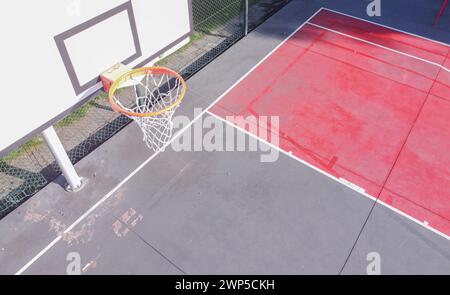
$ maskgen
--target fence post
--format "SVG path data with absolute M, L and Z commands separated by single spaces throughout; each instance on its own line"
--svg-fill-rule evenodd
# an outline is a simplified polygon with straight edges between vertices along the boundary
M 65 150 L 59 138 L 56 133 L 55 129 L 52 126 L 42 132 L 42 134 L 48 146 L 60 168 L 68 184 L 67 191 L 77 191 L 81 189 L 83 185 L 82 180 L 78 175 Z
M 249 3 L 248 1 L 250 0 L 245 0 L 245 15 L 244 24 L 245 28 L 244 35 L 246 36 L 248 35 L 249 23 Z

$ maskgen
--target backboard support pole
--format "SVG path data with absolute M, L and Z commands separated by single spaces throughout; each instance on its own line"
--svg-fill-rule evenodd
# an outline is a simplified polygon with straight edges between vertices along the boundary
M 53 126 L 42 132 L 42 134 L 48 146 L 60 168 L 68 184 L 65 190 L 72 192 L 77 192 L 83 188 L 83 181 L 81 177 L 77 173 L 66 152 Z
M 244 27 L 244 35 L 246 36 L 248 35 L 249 25 L 249 1 L 247 0 L 245 0 L 245 4 Z

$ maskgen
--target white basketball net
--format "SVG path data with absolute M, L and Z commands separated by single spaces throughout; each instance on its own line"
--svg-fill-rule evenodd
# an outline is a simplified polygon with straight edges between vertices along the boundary
M 155 73 L 149 71 L 141 73 L 134 74 L 120 84 L 112 95 L 112 98 L 118 106 L 127 112 L 122 112 L 136 122 L 143 132 L 143 139 L 149 148 L 155 151 L 163 150 L 172 137 L 173 131 L 173 127 L 172 118 L 184 94 L 184 82 L 178 77 L 174 76 L 170 73 Z M 139 116 L 135 114 L 142 114 L 145 116 Z

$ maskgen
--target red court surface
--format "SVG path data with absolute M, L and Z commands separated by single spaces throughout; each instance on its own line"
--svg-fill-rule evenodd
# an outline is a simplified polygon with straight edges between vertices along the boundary
M 338 178 L 348 181 L 365 190 L 367 194 L 412 217 L 423 224 L 450 236 L 450 151 L 450 48 L 442 44 L 360 20 L 327 11 L 321 11 L 237 84 L 210 110 L 221 117 L 240 115 L 245 116 L 279 116 L 280 124 L 279 133 L 281 149 Z

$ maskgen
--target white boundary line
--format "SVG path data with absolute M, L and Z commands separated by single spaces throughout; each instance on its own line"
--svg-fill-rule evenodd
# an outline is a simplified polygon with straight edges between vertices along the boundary
M 334 33 L 379 47 L 384 49 L 390 51 L 418 60 L 425 62 L 438 67 L 450 73 L 450 70 L 442 65 L 410 54 L 387 47 L 364 39 L 353 36 L 322 26 L 312 23 L 308 21 L 308 24 Z M 450 44 L 442 42 L 428 38 L 392 27 L 381 24 L 374 22 L 358 17 L 337 11 L 327 8 L 322 7 L 320 11 L 324 10 L 328 11 L 365 22 L 380 26 L 388 29 L 412 36 L 441 45 L 448 47 L 450 47 Z M 435 229 L 421 221 L 390 205 L 378 199 L 376 202 L 395 212 L 409 219 L 444 238 L 450 241 L 450 236 L 447 235 L 439 230 Z M 348 185 L 344 182 L 343 184 L 352 189 L 366 196 L 368 195 L 364 192 L 362 192 L 350 185 Z M 336 178 L 332 176 L 333 180 Z M 375 198 L 372 195 L 371 198 Z M 338 181 L 342 183 L 339 179 Z M 323 173 L 327 174 L 326 172 Z
M 281 153 L 285 155 L 320 173 L 349 188 L 374 201 L 378 200 L 377 199 L 363 191 L 363 190 L 354 184 L 342 178 L 338 178 L 326 172 L 307 162 L 287 151 L 282 149 L 279 147 L 265 140 L 239 126 L 232 123 L 209 111 L 207 111 L 207 114 L 229 125 L 255 139 L 265 144 Z
M 161 152 L 156 152 L 139 166 L 130 174 L 125 178 L 108 193 L 82 215 L 62 233 L 52 241 L 18 271 L 17 271 L 15 275 L 22 275 L 28 268 L 53 247 L 56 243 L 60 241 L 62 235 L 66 234 L 79 224 L 97 208 L 113 195 L 116 191 L 126 183 Z M 167 147 L 179 136 L 183 133 L 205 114 L 219 101 L 226 95 L 268 58 L 284 44 L 322 10 L 321 7 L 294 31 L 264 57 L 244 75 L 239 79 L 202 112 L 187 125 L 173 136 L 171 140 L 164 146 L 163 150 Z
M 398 54 L 406 56 L 410 58 L 418 60 L 429 64 L 440 68 L 445 71 L 450 72 L 450 69 L 447 68 L 440 64 L 409 54 L 389 47 L 366 40 L 361 38 L 349 35 L 345 33 L 340 32 L 314 23 L 308 22 L 308 24 L 333 33 L 344 36 L 351 39 L 357 40 L 361 42 L 369 44 Z M 444 63 L 445 61 L 445 56 L 444 58 Z
M 338 178 L 312 165 L 288 152 L 273 144 L 244 129 L 241 127 L 233 124 L 209 111 L 207 111 L 208 114 L 233 127 L 238 130 L 259 141 L 262 142 L 272 148 L 306 166 L 318 172 L 339 183 L 364 196 L 384 206 L 429 230 L 446 239 L 450 241 L 450 237 L 443 233 L 427 225 L 413 217 L 403 212 L 398 209 L 387 204 L 379 200 L 375 197 L 361 190 L 360 188 L 346 180 Z
M 348 17 L 360 20 L 369 23 L 376 25 L 395 31 L 406 34 L 412 36 L 438 44 L 443 45 L 449 47 L 450 45 L 446 43 L 429 38 L 422 36 L 409 32 L 396 28 L 385 25 L 368 20 L 341 12 L 331 9 L 323 7 L 321 9 L 336 13 L 337 14 L 343 15 Z

